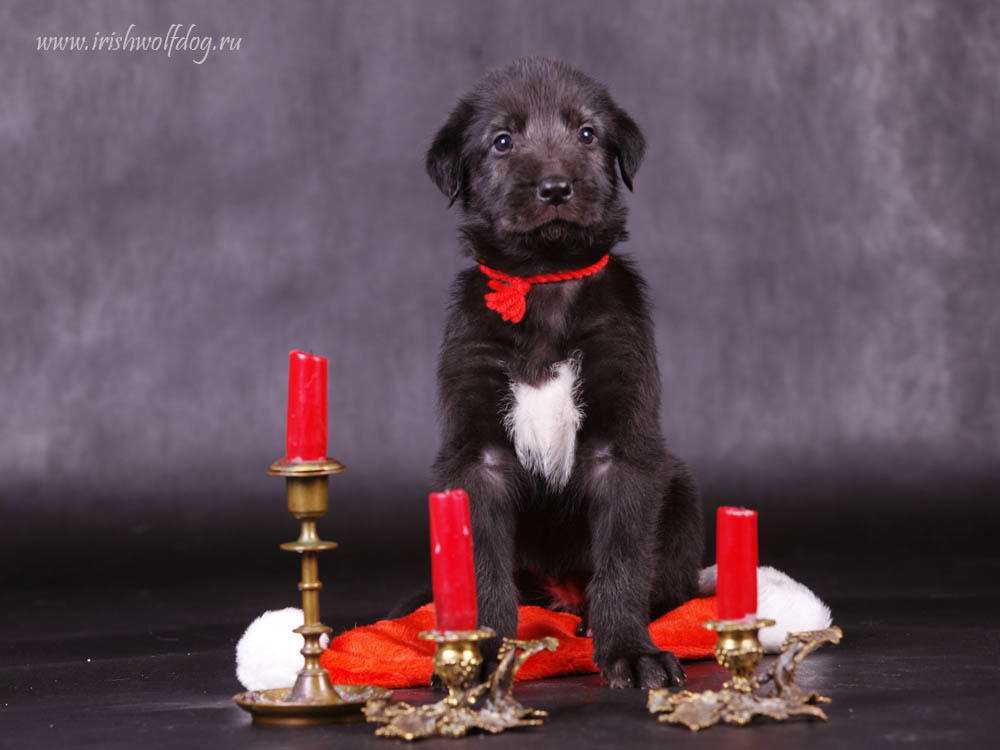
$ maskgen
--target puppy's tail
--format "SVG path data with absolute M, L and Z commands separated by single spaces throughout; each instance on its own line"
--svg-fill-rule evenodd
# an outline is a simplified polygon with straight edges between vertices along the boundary
M 787 633 L 825 629 L 831 625 L 832 617 L 830 608 L 807 587 L 774 567 L 762 566 L 757 569 L 758 611 L 761 616 L 776 620 L 775 626 L 764 628 L 759 632 L 760 643 L 768 653 L 778 653 Z M 716 589 L 717 569 L 714 565 L 699 571 L 699 596 L 714 596 Z

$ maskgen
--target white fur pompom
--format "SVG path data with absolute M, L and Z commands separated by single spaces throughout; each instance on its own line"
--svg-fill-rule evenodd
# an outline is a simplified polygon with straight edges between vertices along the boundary
M 257 690 L 292 686 L 304 662 L 300 651 L 304 645 L 304 638 L 293 630 L 302 625 L 304 620 L 302 609 L 290 607 L 280 610 L 266 611 L 250 624 L 236 646 L 236 677 L 247 690 Z M 325 649 L 329 640 L 325 633 L 321 638 L 321 644 Z
M 759 616 L 776 620 L 775 626 L 764 628 L 759 633 L 760 641 L 766 652 L 777 653 L 787 633 L 825 629 L 832 623 L 830 609 L 808 588 L 775 568 L 764 566 L 757 569 L 758 607 Z M 714 594 L 716 586 L 716 565 L 702 570 L 699 577 L 699 595 L 706 596 Z
M 758 567 L 758 611 L 761 616 L 776 620 L 775 626 L 762 629 L 759 635 L 762 646 L 769 653 L 779 652 L 787 633 L 818 630 L 829 627 L 832 621 L 830 608 L 817 597 L 809 588 L 773 567 Z

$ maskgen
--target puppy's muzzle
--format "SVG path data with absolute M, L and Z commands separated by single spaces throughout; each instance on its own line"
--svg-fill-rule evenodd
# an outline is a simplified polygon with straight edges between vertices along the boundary
M 537 186 L 537 195 L 539 200 L 544 204 L 553 206 L 557 206 L 567 202 L 571 199 L 573 192 L 572 184 L 566 177 L 560 176 L 549 176 L 540 180 Z

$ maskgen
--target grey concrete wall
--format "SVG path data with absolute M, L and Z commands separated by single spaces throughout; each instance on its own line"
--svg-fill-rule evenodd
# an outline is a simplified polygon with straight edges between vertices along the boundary
M 181 556 L 289 531 L 278 486 L 262 472 L 282 450 L 287 350 L 306 347 L 331 358 L 331 451 L 351 468 L 334 482 L 335 526 L 345 535 L 422 523 L 428 468 L 436 443 L 433 372 L 449 280 L 464 265 L 454 241 L 454 215 L 422 172 L 422 152 L 454 101 L 485 69 L 528 54 L 559 56 L 604 81 L 645 130 L 650 151 L 635 180 L 628 246 L 651 283 L 665 393 L 664 423 L 675 451 L 689 459 L 706 489 L 706 502 L 755 502 L 778 516 L 808 517 L 814 531 L 881 515 L 884 496 L 904 515 L 943 499 L 960 511 L 986 507 L 1000 479 L 1000 260 L 1000 4 L 990 2 L 841 0 L 826 2 L 379 2 L 4 2 L 0 12 L 0 490 L 5 521 L 0 536 L 13 566 L 23 565 L 37 536 Z M 37 36 L 166 33 L 171 23 L 198 24 L 196 32 L 243 37 L 239 52 L 213 53 L 200 66 L 183 53 L 38 52 Z

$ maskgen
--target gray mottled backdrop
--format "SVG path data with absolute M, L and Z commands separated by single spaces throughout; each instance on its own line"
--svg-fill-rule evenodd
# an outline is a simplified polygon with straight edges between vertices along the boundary
M 663 420 L 674 449 L 691 462 L 706 491 L 706 506 L 739 501 L 760 506 L 766 551 L 817 545 L 856 550 L 900 529 L 903 543 L 941 545 L 982 529 L 1000 485 L 1000 178 L 1000 3 L 935 1 L 689 2 L 39 2 L 32 0 L 0 7 L 0 557 L 8 573 L 42 569 L 42 541 L 58 543 L 47 564 L 71 570 L 146 568 L 216 555 L 233 563 L 254 559 L 293 532 L 278 483 L 263 471 L 282 451 L 287 351 L 303 347 L 330 356 L 332 450 L 351 470 L 334 481 L 329 533 L 351 547 L 417 558 L 423 550 L 428 469 L 436 444 L 433 373 L 450 278 L 470 262 L 457 254 L 453 213 L 423 173 L 423 152 L 457 96 L 490 67 L 532 53 L 561 57 L 604 81 L 646 132 L 650 149 L 635 182 L 628 245 L 651 283 L 665 396 Z M 174 22 L 206 34 L 243 37 L 239 52 L 214 52 L 200 65 L 183 52 L 39 52 L 36 37 L 54 35 L 163 35 Z

